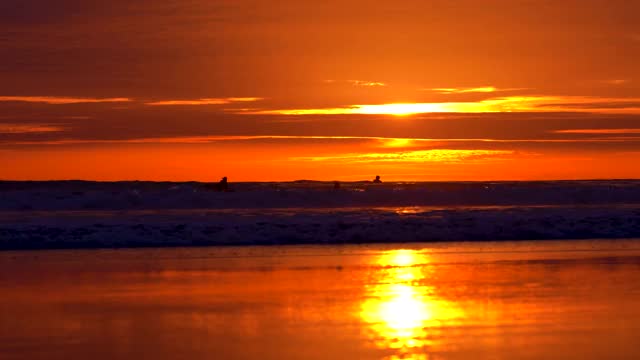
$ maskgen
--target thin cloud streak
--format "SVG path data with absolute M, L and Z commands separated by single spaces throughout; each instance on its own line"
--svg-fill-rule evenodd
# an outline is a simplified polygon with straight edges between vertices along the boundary
M 606 113 L 629 113 L 633 114 L 640 113 L 640 98 L 605 98 L 582 96 L 511 96 L 493 98 L 472 102 L 407 103 L 374 104 L 362 105 L 353 105 L 346 107 L 328 108 L 292 109 L 266 110 L 242 112 L 238 113 L 268 115 L 337 115 L 346 114 L 387 115 L 401 116 L 425 113 L 483 113 L 506 112 L 583 112 Z
M 622 85 L 626 84 L 630 82 L 630 80 L 626 79 L 613 79 L 609 80 L 606 80 L 602 81 L 602 83 L 610 85 Z
M 353 85 L 353 86 L 366 87 L 385 87 L 388 85 L 387 84 L 383 82 L 373 81 L 351 80 L 347 81 Z
M 513 91 L 526 90 L 529 88 L 497 88 L 493 86 L 483 86 L 485 87 L 465 88 L 436 88 L 420 89 L 423 91 L 431 91 L 436 92 L 440 94 L 454 94 L 477 93 L 483 93 L 504 92 Z
M 217 142 L 236 141 L 269 140 L 350 140 L 378 141 L 380 146 L 390 148 L 415 147 L 423 143 L 437 144 L 442 143 L 471 143 L 475 142 L 482 143 L 571 143 L 616 143 L 639 140 L 637 137 L 605 137 L 574 139 L 500 139 L 478 138 L 404 138 L 361 136 L 332 136 L 278 135 L 213 135 L 209 136 L 156 137 L 128 139 L 65 139 L 34 141 L 0 141 L 1 145 L 72 145 L 95 144 L 204 144 Z
M 253 102 L 263 100 L 263 98 L 255 97 L 230 97 L 226 98 L 209 98 L 177 100 L 165 100 L 149 102 L 145 103 L 146 105 L 153 106 L 190 106 L 213 105 L 223 105 L 236 103 Z
M 19 102 L 40 103 L 44 103 L 54 105 L 79 104 L 84 103 L 105 103 L 128 102 L 132 101 L 131 99 L 122 97 L 123 98 L 82 98 L 66 97 L 44 96 L 0 96 L 0 102 Z
M 388 85 L 387 83 L 379 81 L 357 80 L 326 80 L 323 82 L 332 84 L 335 83 L 347 83 L 357 87 L 387 87 Z
M 552 131 L 553 133 L 564 134 L 640 134 L 640 128 L 628 129 L 574 129 L 558 130 Z
M 487 87 L 467 88 L 441 88 L 423 89 L 426 90 L 433 91 L 441 94 L 445 94 L 468 93 L 490 93 L 498 91 L 498 89 L 492 86 L 485 86 Z
M 507 156 L 513 155 L 517 152 L 510 150 L 472 150 L 450 149 L 434 149 L 430 150 L 404 151 L 384 153 L 375 153 L 361 154 L 355 153 L 333 156 L 311 157 L 303 157 L 291 158 L 291 160 L 316 161 L 328 161 L 361 163 L 378 162 L 394 162 L 417 163 L 431 162 L 448 163 L 454 163 L 475 161 L 498 160 Z
M 398 141 L 407 143 L 412 141 L 431 142 L 439 142 L 443 140 L 439 139 L 405 139 L 382 137 L 350 136 L 319 136 L 257 135 L 253 136 L 235 135 L 213 135 L 209 136 L 193 136 L 171 137 L 159 137 L 128 139 L 107 140 L 103 139 L 67 139 L 36 141 L 14 141 L 9 144 L 16 145 L 65 145 L 88 144 L 150 144 L 154 143 L 161 144 L 202 144 L 215 142 L 238 141 L 265 140 L 369 140 L 380 141 L 383 145 L 387 144 L 393 147 Z
M 0 124 L 0 134 L 16 134 L 37 133 L 41 133 L 60 132 L 66 130 L 64 127 L 56 126 L 45 124 Z

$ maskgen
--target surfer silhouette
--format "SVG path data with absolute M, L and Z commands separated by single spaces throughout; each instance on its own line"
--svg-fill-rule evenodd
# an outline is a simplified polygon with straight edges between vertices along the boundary
M 223 177 L 220 181 L 212 186 L 213 190 L 216 191 L 228 191 L 228 182 L 227 177 Z
M 379 175 L 376 175 L 376 177 L 373 181 L 373 183 L 382 183 L 382 182 Z

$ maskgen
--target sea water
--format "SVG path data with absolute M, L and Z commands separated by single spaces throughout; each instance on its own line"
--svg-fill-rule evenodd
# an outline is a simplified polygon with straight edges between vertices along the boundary
M 362 182 L 341 183 L 337 189 L 332 182 L 303 181 L 279 183 L 231 183 L 229 192 L 214 191 L 207 183 L 114 182 L 110 183 L 73 181 L 31 182 L 0 182 L 0 249 L 85 248 L 113 247 L 294 244 L 323 244 L 444 241 L 618 238 L 640 237 L 640 180 L 607 180 L 602 181 L 478 182 L 389 183 L 377 184 Z

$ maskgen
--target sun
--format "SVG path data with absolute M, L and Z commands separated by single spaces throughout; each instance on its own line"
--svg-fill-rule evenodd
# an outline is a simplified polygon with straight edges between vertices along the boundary
M 423 113 L 429 113 L 448 112 L 446 104 L 430 103 L 390 103 L 392 104 L 369 105 L 356 105 L 359 114 L 382 114 L 398 116 L 400 117 Z

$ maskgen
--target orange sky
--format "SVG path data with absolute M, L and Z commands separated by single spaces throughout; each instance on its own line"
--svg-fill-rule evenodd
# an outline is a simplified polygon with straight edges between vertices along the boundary
M 0 179 L 83 179 L 214 180 L 227 175 L 231 180 L 368 179 L 378 173 L 388 180 L 421 180 L 639 178 L 640 168 L 636 164 L 640 149 L 640 36 L 640 3 L 622 0 L 513 1 L 501 0 L 420 1 L 408 0 L 374 4 L 365 0 L 311 2 L 287 0 L 195 0 L 137 1 L 26 0 L 1 2 L 0 70 Z

